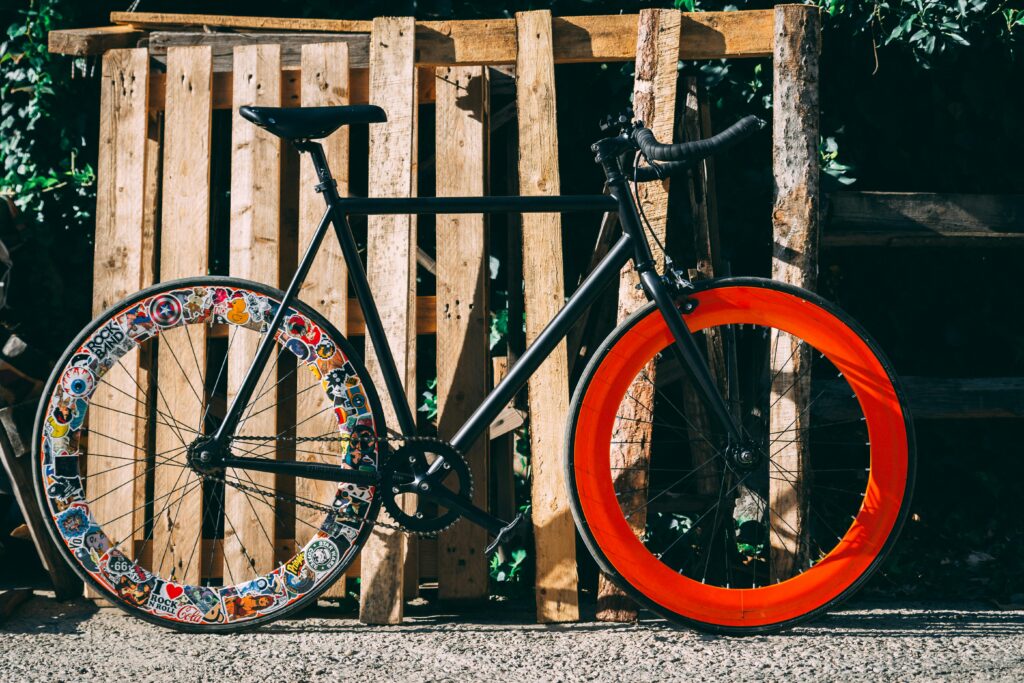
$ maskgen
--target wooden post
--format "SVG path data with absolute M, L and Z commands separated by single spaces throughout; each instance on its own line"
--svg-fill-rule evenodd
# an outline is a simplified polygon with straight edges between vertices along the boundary
M 237 109 L 242 105 L 281 106 L 280 50 L 278 45 L 253 45 L 235 47 L 234 61 L 231 181 L 231 235 L 229 268 L 231 275 L 277 286 L 279 280 L 281 143 L 279 138 L 241 118 Z M 262 504 L 243 491 L 225 487 L 224 575 L 226 581 L 239 581 L 254 577 L 254 572 L 268 572 L 275 566 L 275 506 L 273 500 Z M 239 434 L 268 435 L 277 434 L 277 411 L 269 407 L 277 405 L 276 361 L 271 359 L 256 387 L 264 387 L 242 414 L 247 417 L 238 430 Z M 228 361 L 228 405 L 233 398 L 252 362 L 260 337 L 251 333 L 240 333 L 233 342 Z M 275 475 L 241 470 L 227 470 L 226 475 L 248 485 L 274 490 Z M 259 453 L 265 457 L 276 458 L 276 445 L 272 444 Z
M 302 45 L 301 54 L 301 86 L 302 106 L 336 106 L 349 104 L 349 64 L 348 45 L 344 43 Z M 337 326 L 343 335 L 347 334 L 348 294 L 347 268 L 337 240 L 330 234 L 324 240 L 302 289 L 301 298 L 312 305 Z M 302 372 L 297 379 L 297 398 L 296 414 L 297 436 L 314 437 L 337 430 L 337 419 L 332 411 L 322 412 L 325 406 L 323 393 L 315 389 L 305 390 L 319 381 L 311 374 Z M 313 189 L 318 182 L 309 155 L 302 155 L 299 200 L 298 254 L 302 254 L 312 238 L 326 207 L 322 196 Z M 349 195 L 349 130 L 345 125 L 323 141 L 325 152 L 341 196 Z M 337 488 L 336 483 L 297 478 L 296 496 L 329 505 Z M 308 442 L 301 451 L 296 451 L 296 459 L 338 464 L 339 456 L 335 443 Z M 322 523 L 323 513 L 299 506 L 296 510 L 295 540 L 300 544 Z M 322 597 L 345 597 L 346 578 L 342 576 Z
M 384 17 L 374 19 L 370 49 L 370 100 L 386 109 L 389 121 L 370 126 L 369 151 L 369 192 L 371 196 L 409 197 L 415 194 L 416 82 L 414 60 L 414 19 Z M 398 370 L 407 390 L 410 407 L 415 402 L 415 291 L 416 226 L 414 216 L 395 215 L 391 216 L 371 216 L 368 221 L 367 266 L 369 283 L 376 294 L 381 317 Z M 403 534 L 376 527 L 363 548 L 360 618 L 364 623 L 400 623 L 403 615 L 403 577 L 407 545 Z M 367 338 L 367 367 L 374 384 L 384 390 L 384 380 L 370 343 Z M 384 396 L 386 422 L 393 428 L 398 428 L 395 410 Z M 383 510 L 381 518 L 390 519 Z
M 819 135 L 818 58 L 820 50 L 820 10 L 815 6 L 785 5 L 775 7 L 774 81 L 773 86 L 773 170 L 775 187 L 772 278 L 811 289 L 816 285 L 819 230 Z M 796 348 L 796 340 L 781 332 L 773 337 L 772 372 L 775 378 L 771 393 L 770 434 L 780 445 L 772 447 L 769 505 L 772 582 L 787 579 L 800 568 L 806 502 L 802 485 L 805 451 L 802 437 L 810 423 L 806 409 L 810 390 L 810 355 L 806 348 Z
M 161 281 L 207 273 L 209 248 L 210 164 L 212 129 L 211 85 L 212 81 L 211 50 L 207 47 L 181 47 L 168 50 L 164 144 L 162 215 L 162 241 L 165 246 L 160 255 Z M 161 466 L 154 469 L 154 500 L 162 502 L 167 497 L 167 509 L 153 522 L 154 571 L 183 583 L 198 584 L 200 577 L 201 553 L 194 553 L 202 533 L 202 486 L 192 486 L 196 477 L 186 466 L 186 454 L 181 450 L 168 459 L 182 467 Z M 158 407 L 189 428 L 201 432 L 205 395 L 202 379 L 206 376 L 206 326 L 194 325 L 191 330 L 183 328 L 166 330 L 160 335 L 158 345 L 158 394 L 149 400 L 159 400 Z M 156 453 L 167 453 L 179 445 L 178 430 L 163 421 L 157 421 L 155 438 Z M 181 494 L 173 493 L 179 486 L 185 487 Z
M 673 139 L 675 116 L 677 68 L 680 40 L 681 14 L 676 10 L 647 9 L 641 11 L 638 30 L 634 103 L 635 116 L 644 122 L 663 143 Z M 628 391 L 636 400 L 625 400 L 619 409 L 620 420 L 614 425 L 610 463 L 621 474 L 615 478 L 615 488 L 634 493 L 620 502 L 625 509 L 642 506 L 648 479 L 646 468 L 649 464 L 649 446 L 653 426 L 651 422 L 654 400 L 655 365 L 652 361 L 644 368 L 651 381 L 637 378 Z M 637 619 L 636 606 L 602 574 L 599 578 L 597 619 L 605 621 L 627 621 Z M 639 189 L 639 199 L 654 231 L 661 241 L 665 242 L 668 205 L 668 180 L 642 184 Z M 628 264 L 620 274 L 618 316 L 620 322 L 646 303 L 646 298 L 637 287 L 640 278 Z M 631 517 L 630 523 L 635 533 L 643 534 L 647 516 L 642 512 Z M 664 255 L 656 243 L 650 246 L 657 262 L 663 261 Z
M 536 604 L 538 622 L 574 621 L 579 618 L 575 553 L 575 530 L 566 498 L 563 465 L 564 428 L 568 413 L 568 360 L 564 339 L 529 381 L 529 396 L 532 473 L 532 519 L 534 527 L 537 574 Z M 517 52 L 516 62 L 520 192 L 524 195 L 559 195 L 555 84 L 550 11 L 542 10 L 516 14 Z M 563 267 L 560 218 L 559 214 L 527 214 L 522 217 L 523 262 L 527 343 L 531 343 L 564 303 Z
M 153 150 L 148 141 L 148 56 L 145 48 L 108 51 L 103 58 L 101 89 L 93 300 L 93 314 L 97 314 L 141 288 L 146 259 L 152 257 L 151 246 L 148 254 L 145 240 L 147 171 L 152 169 L 147 157 Z M 111 409 L 89 411 L 88 469 L 97 473 L 88 483 L 86 495 L 97 500 L 91 506 L 93 515 L 113 542 L 134 557 L 133 539 L 136 535 L 133 516 L 122 513 L 133 508 L 137 488 L 144 488 L 145 480 L 134 468 L 117 467 L 125 455 L 125 444 L 137 444 L 140 419 L 125 419 L 124 414 L 142 416 L 135 398 L 140 392 L 138 350 L 132 350 L 104 375 L 93 397 L 93 402 Z M 86 590 L 87 597 L 98 597 L 95 591 Z
M 488 394 L 488 304 L 486 288 L 488 256 L 485 216 L 477 215 L 438 215 L 436 224 L 437 280 L 437 359 L 438 433 L 443 438 L 450 438 Z M 437 69 L 436 96 L 436 196 L 483 196 L 487 190 L 487 167 L 489 128 L 488 105 L 488 70 L 484 67 L 452 67 Z M 438 598 L 446 600 L 483 599 L 488 593 L 488 566 L 483 550 L 488 541 L 486 530 L 462 520 L 438 538 Z M 488 439 L 485 435 L 466 455 L 474 478 L 474 504 L 486 509 L 488 495 Z

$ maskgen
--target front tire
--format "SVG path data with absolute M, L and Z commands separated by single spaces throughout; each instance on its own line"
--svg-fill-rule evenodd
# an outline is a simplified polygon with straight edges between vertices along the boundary
M 574 519 L 589 550 L 612 581 L 642 605 L 675 622 L 710 632 L 741 635 L 776 632 L 818 615 L 847 598 L 871 576 L 891 548 L 906 517 L 913 485 L 915 460 L 913 426 L 890 365 L 864 331 L 844 313 L 811 292 L 757 277 L 701 281 L 692 296 L 697 308 L 684 315 L 689 328 L 708 349 L 707 358 L 738 423 L 752 445 L 753 457 L 725 445 L 724 436 L 712 428 L 672 352 L 673 338 L 658 309 L 651 304 L 629 317 L 606 339 L 586 369 L 573 398 L 566 447 L 566 475 Z M 783 419 L 780 414 L 789 403 L 795 408 Z M 789 378 L 782 371 L 800 369 Z

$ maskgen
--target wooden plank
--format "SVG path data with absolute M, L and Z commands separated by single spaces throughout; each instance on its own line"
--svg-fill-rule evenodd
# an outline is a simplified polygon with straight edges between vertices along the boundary
M 450 439 L 487 395 L 489 389 L 487 267 L 488 262 L 487 229 L 484 215 L 441 215 L 436 220 L 438 434 Z M 489 79 L 487 67 L 449 67 L 437 69 L 436 140 L 436 196 L 482 196 L 487 194 L 487 168 L 489 149 Z M 485 598 L 488 590 L 488 566 L 483 551 L 488 539 L 486 530 L 462 519 L 438 538 L 438 599 L 460 600 Z M 489 439 L 483 437 L 466 454 L 475 483 L 473 502 L 486 510 L 488 495 Z
M 162 167 L 161 158 L 163 121 L 162 113 L 150 111 L 148 115 L 148 131 L 146 143 L 146 174 L 143 211 L 142 253 L 140 260 L 140 287 L 145 288 L 155 283 L 157 234 L 159 226 L 159 197 L 161 185 Z M 136 446 L 140 452 L 148 452 L 152 436 L 148 411 L 141 408 L 152 405 L 148 394 L 155 350 L 152 345 L 144 345 L 139 351 L 136 397 L 138 401 L 136 415 Z M 134 516 L 133 528 L 137 529 L 136 539 L 143 537 L 146 518 L 146 486 L 136 486 L 134 494 Z M 139 458 L 135 465 L 135 476 L 142 481 L 148 478 L 145 458 Z
M 775 41 L 773 102 L 773 173 L 775 183 L 772 278 L 813 290 L 816 283 L 819 222 L 819 139 L 818 56 L 821 50 L 819 8 L 802 5 L 782 5 L 775 8 Z M 769 505 L 771 560 L 771 581 L 786 580 L 798 570 L 804 540 L 805 490 L 802 483 L 806 448 L 801 435 L 806 434 L 810 419 L 805 409 L 810 396 L 810 350 L 786 332 L 776 332 L 772 339 L 772 382 L 769 430 L 784 447 L 775 450 L 770 465 Z
M 98 173 L 93 298 L 93 314 L 97 314 L 142 287 L 145 254 L 147 156 L 153 150 L 148 141 L 148 120 L 147 115 L 148 59 L 145 49 L 117 50 L 108 51 L 103 58 L 100 100 L 100 134 L 97 169 Z M 137 478 L 134 468 L 117 467 L 125 457 L 136 457 L 136 450 L 125 452 L 126 444 L 138 444 L 139 419 L 124 419 L 124 415 L 137 415 L 139 406 L 134 397 L 140 389 L 138 350 L 132 350 L 104 375 L 93 397 L 93 403 L 110 409 L 90 411 L 87 468 L 95 474 L 88 483 L 87 498 L 93 500 L 92 513 L 114 543 L 129 541 L 136 535 L 133 515 L 124 513 L 133 509 L 137 487 L 144 487 L 144 479 Z M 97 597 L 96 591 L 86 590 L 87 597 Z
M 300 68 L 302 52 L 305 46 L 332 43 L 347 44 L 349 53 L 348 63 L 350 68 L 368 69 L 369 60 L 369 36 L 364 33 L 323 33 L 253 32 L 225 32 L 213 33 L 193 31 L 155 31 L 149 35 L 148 44 L 151 56 L 162 63 L 169 48 L 177 46 L 196 45 L 206 45 L 211 48 L 213 56 L 213 69 L 216 73 L 233 71 L 233 48 L 238 45 L 277 44 L 281 46 L 281 63 L 283 68 L 290 69 Z
M 341 106 L 349 103 L 349 44 L 344 43 L 304 44 L 301 49 L 302 69 L 302 106 Z M 342 335 L 346 335 L 348 274 L 344 258 L 337 240 L 328 235 L 322 244 L 303 286 L 301 296 L 329 320 L 340 322 Z M 332 411 L 323 412 L 325 405 L 323 391 L 306 389 L 319 382 L 311 373 L 300 373 L 297 379 L 297 399 L 296 413 L 297 437 L 314 437 L 337 430 L 337 419 Z M 309 155 L 302 155 L 299 200 L 299 255 L 311 241 L 325 209 L 324 198 L 313 189 L 318 182 Z M 321 142 L 341 194 L 346 197 L 349 192 L 349 133 L 346 125 Z M 296 484 L 296 495 L 329 506 L 338 487 L 336 483 L 298 478 Z M 303 547 L 314 529 L 322 524 L 323 512 L 297 507 L 295 533 Z M 325 442 L 306 443 L 302 452 L 296 452 L 296 460 L 338 463 L 338 450 Z M 341 577 L 322 597 L 345 597 L 346 580 Z
M 201 47 L 172 48 L 168 56 L 167 102 L 164 149 L 161 239 L 166 246 L 160 254 L 160 274 L 163 281 L 207 273 L 209 253 L 209 176 L 212 132 L 211 85 L 211 57 L 209 48 Z M 197 477 L 186 465 L 186 453 L 182 451 L 169 455 L 169 463 L 181 465 L 157 467 L 154 471 L 154 500 L 166 500 L 170 503 L 153 524 L 154 571 L 179 582 L 197 584 L 200 577 L 200 562 L 196 560 L 194 550 L 202 534 L 202 488 L 193 486 Z M 166 330 L 159 337 L 158 365 L 159 407 L 179 422 L 197 431 L 201 428 L 205 391 L 202 380 L 206 373 L 206 339 L 204 326 Z M 179 442 L 179 430 L 158 420 L 155 437 L 156 453 L 170 452 Z
M 681 27 L 679 11 L 650 9 L 641 11 L 638 29 L 634 97 L 634 115 L 646 124 L 661 142 L 672 142 L 674 133 L 678 50 Z M 610 460 L 612 468 L 621 468 L 614 482 L 616 489 L 623 492 L 621 503 L 624 509 L 638 508 L 642 511 L 629 520 L 635 533 L 642 534 L 646 525 L 644 507 L 650 459 L 649 446 L 651 440 L 656 366 L 652 360 L 644 369 L 650 380 L 638 377 L 627 391 L 634 399 L 622 402 L 613 430 Z M 639 187 L 638 198 L 659 240 L 664 244 L 666 235 L 669 180 L 645 183 Z M 633 621 L 637 616 L 635 604 L 602 574 L 598 586 L 597 619 L 605 621 Z M 638 289 L 639 278 L 630 263 L 620 272 L 617 316 L 619 323 L 648 302 L 642 290 Z M 664 261 L 664 255 L 657 243 L 650 244 L 656 262 Z
M 100 55 L 112 49 L 129 48 L 135 47 L 140 39 L 144 36 L 144 32 L 126 25 L 100 27 L 51 30 L 47 36 L 49 53 L 73 56 L 83 56 Z
M 370 96 L 373 103 L 387 107 L 389 122 L 370 126 L 369 186 L 372 196 L 413 197 L 416 189 L 415 131 L 416 111 L 416 72 L 414 66 L 414 21 L 410 18 L 380 18 L 374 20 L 371 39 Z M 410 408 L 415 402 L 415 266 L 416 225 L 414 216 L 396 215 L 368 217 L 367 266 L 369 283 L 375 292 L 382 321 L 397 368 L 407 390 Z M 362 576 L 359 618 L 366 623 L 400 623 L 403 615 L 403 577 L 407 547 L 405 535 L 376 527 L 362 552 Z M 371 345 L 367 339 L 367 367 L 375 386 L 384 387 L 383 376 Z M 385 399 L 384 407 L 387 423 L 397 430 L 398 424 L 394 407 Z
M 491 435 L 492 439 L 489 452 L 490 464 L 490 485 L 489 498 L 491 502 L 490 506 L 492 513 L 503 519 L 512 519 L 516 513 L 515 492 L 515 480 L 513 468 L 515 434 L 509 430 L 498 437 L 494 438 L 494 424 L 492 423 Z M 508 357 L 502 356 L 492 358 L 492 380 L 495 387 L 508 373 Z
M 279 280 L 281 140 L 241 118 L 236 109 L 232 120 L 230 272 L 232 276 L 246 278 L 276 286 Z M 228 487 L 225 491 L 224 571 L 229 580 L 243 581 L 254 577 L 254 572 L 268 572 L 274 565 L 275 510 L 272 503 L 254 501 L 247 493 Z M 280 49 L 275 45 L 235 47 L 235 72 L 233 101 L 238 104 L 278 106 L 281 98 Z M 257 385 L 261 398 L 255 394 L 246 412 L 252 414 L 238 429 L 237 434 L 264 435 L 277 433 L 277 411 L 269 407 L 277 404 L 276 365 L 274 353 Z M 232 400 L 252 362 L 261 335 L 241 331 L 235 338 L 228 358 L 228 402 Z M 245 484 L 273 490 L 275 482 L 274 474 L 228 470 L 226 477 L 236 477 Z M 263 456 L 273 458 L 277 456 L 276 450 L 270 448 Z
M 454 20 L 416 22 L 416 64 L 426 66 L 491 65 L 514 63 L 516 59 L 516 27 L 513 19 Z M 682 15 L 679 49 L 680 59 L 709 59 L 771 56 L 773 41 L 772 10 L 751 10 L 739 12 L 697 12 Z M 632 61 L 636 53 L 638 14 L 623 15 L 568 16 L 552 19 L 554 63 Z M 112 23 L 151 29 L 191 26 L 215 28 L 281 31 L 370 32 L 370 22 L 366 21 L 186 14 L 112 12 Z
M 1024 377 L 953 378 L 915 377 L 899 377 L 913 420 L 997 419 L 1011 419 L 1024 418 Z M 824 379 L 812 381 L 812 391 L 816 399 L 812 411 L 814 418 L 826 423 L 845 419 L 858 418 L 862 415 L 850 400 L 849 384 L 844 380 Z
M 282 70 L 281 85 L 282 97 L 281 106 L 292 107 L 301 105 L 301 79 L 299 69 L 286 68 Z M 233 76 L 231 72 L 214 73 L 213 88 L 213 109 L 232 109 Z M 368 104 L 369 69 L 350 69 L 350 104 Z M 417 100 L 421 103 L 434 102 L 434 81 L 432 69 L 419 69 L 417 83 Z M 150 100 L 150 111 L 161 111 L 165 106 L 163 95 L 163 85 L 166 75 L 157 71 L 151 75 L 152 80 Z
M 823 246 L 836 247 L 867 246 L 956 246 L 968 243 L 993 246 L 1011 244 L 1024 246 L 1024 195 L 986 195 L 884 192 L 839 192 L 829 195 L 824 213 L 827 228 L 822 235 Z
M 58 600 L 68 600 L 82 595 L 83 582 L 66 561 L 48 531 L 49 522 L 40 508 L 33 483 L 32 467 L 33 459 L 27 452 L 20 452 L 18 444 L 21 440 L 21 433 L 30 434 L 31 423 L 20 426 L 11 407 L 0 408 L 0 459 L 30 535 L 42 563 L 49 576 Z
M 532 463 L 532 506 L 537 572 L 537 617 L 540 622 L 574 621 L 579 618 L 575 553 L 575 530 L 566 497 L 563 464 L 564 430 L 568 412 L 568 364 L 566 342 L 562 341 L 528 382 Z M 516 14 L 517 48 L 517 109 L 519 121 L 519 188 L 522 195 L 559 195 L 555 85 L 550 11 L 534 11 Z M 560 215 L 556 214 L 526 214 L 522 216 L 523 262 L 527 344 L 532 342 L 564 304 L 564 287 Z

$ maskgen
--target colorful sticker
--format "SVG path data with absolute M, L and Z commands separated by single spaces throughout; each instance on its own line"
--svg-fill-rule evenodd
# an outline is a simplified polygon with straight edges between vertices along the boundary
M 163 291 L 124 308 L 91 334 L 67 361 L 50 395 L 44 420 L 40 463 L 51 517 L 69 550 L 84 570 L 126 603 L 164 619 L 193 624 L 219 624 L 250 619 L 282 609 L 317 588 L 343 562 L 356 554 L 352 547 L 364 526 L 339 516 L 367 514 L 375 489 L 351 485 L 340 486 L 333 503 L 338 513 L 329 513 L 321 531 L 289 560 L 266 575 L 238 585 L 215 588 L 177 583 L 166 577 L 155 576 L 122 552 L 93 520 L 87 501 L 88 488 L 80 475 L 81 455 L 88 455 L 83 438 L 89 402 L 108 371 L 136 346 L 159 335 L 161 331 L 187 324 L 229 324 L 264 333 L 277 310 L 278 303 L 257 292 L 221 286 L 197 286 Z M 290 310 L 275 338 L 314 374 L 333 403 L 343 441 L 338 460 L 347 468 L 370 470 L 376 468 L 377 458 L 374 424 L 359 375 L 328 334 L 306 316 Z

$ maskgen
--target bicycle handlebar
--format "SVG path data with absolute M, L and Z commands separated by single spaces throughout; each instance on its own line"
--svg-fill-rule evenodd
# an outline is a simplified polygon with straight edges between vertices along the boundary
M 665 144 L 658 142 L 650 129 L 643 127 L 636 128 L 633 133 L 633 140 L 649 161 L 670 162 L 658 167 L 663 171 L 660 176 L 653 170 L 643 173 L 653 179 L 665 175 L 716 153 L 739 142 L 765 127 L 765 122 L 757 117 L 752 115 L 744 117 L 722 132 L 707 139 L 673 144 Z M 643 167 L 637 170 L 649 169 L 653 167 Z

